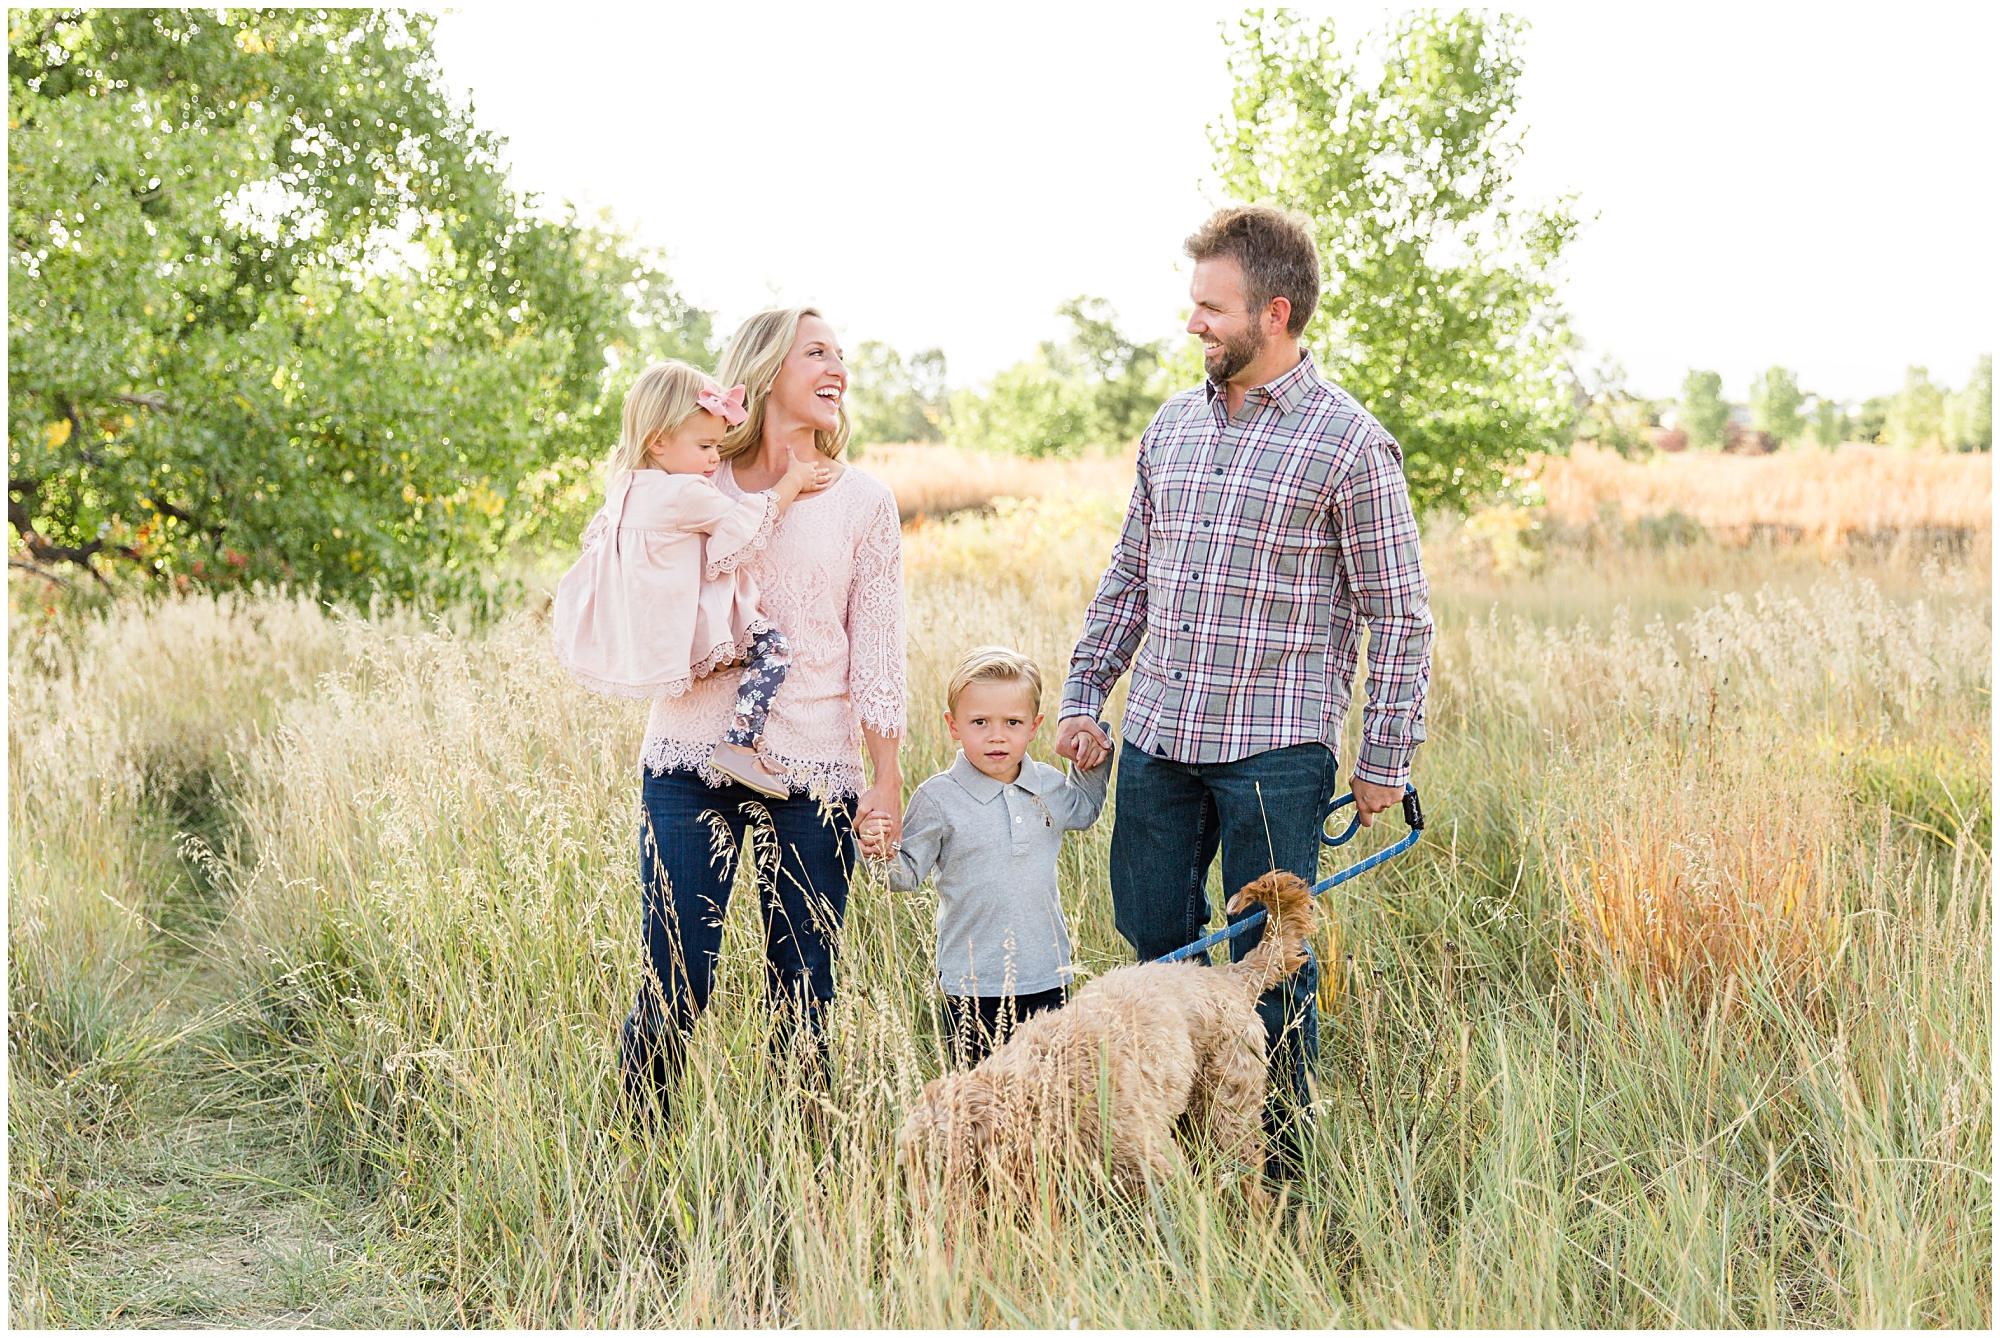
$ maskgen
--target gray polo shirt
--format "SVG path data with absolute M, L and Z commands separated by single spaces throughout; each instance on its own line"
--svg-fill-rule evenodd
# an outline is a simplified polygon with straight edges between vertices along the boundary
M 900 852 L 887 870 L 892 889 L 913 892 L 935 870 L 938 901 L 937 954 L 940 987 L 949 995 L 992 997 L 1036 993 L 1066 984 L 1071 973 L 1071 947 L 1057 884 L 1057 862 L 1064 832 L 1091 827 L 1102 810 L 1111 769 L 1110 756 L 1092 770 L 1069 774 L 1028 758 L 1015 782 L 1006 785 L 979 771 L 961 752 L 950 768 L 924 781 L 913 794 L 906 814 Z

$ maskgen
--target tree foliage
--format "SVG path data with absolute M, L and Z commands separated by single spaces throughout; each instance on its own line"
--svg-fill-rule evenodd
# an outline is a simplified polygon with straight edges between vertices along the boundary
M 1782 366 L 1773 366 L 1752 379 L 1749 403 L 1752 428 L 1769 436 L 1779 443 L 1788 445 L 1797 441 L 1804 434 L 1805 420 L 1803 412 L 1806 396 L 1799 388 L 1795 374 Z
M 1881 438 L 1885 444 L 1907 449 L 1938 445 L 1943 438 L 1945 399 L 1944 389 L 1932 384 L 1926 367 L 1910 366 L 1906 371 L 1904 387 L 1890 400 Z
M 1648 431 L 1656 416 L 1652 402 L 1630 391 L 1624 368 L 1616 359 L 1608 354 L 1601 356 L 1596 366 L 1580 374 L 1572 372 L 1574 440 L 1630 458 L 1643 458 L 1653 451 Z
M 1991 388 L 1992 358 L 1990 354 L 1981 356 L 1964 388 L 1947 397 L 1944 428 L 1947 443 L 1958 450 L 1992 450 L 1992 419 Z
M 872 340 L 861 342 L 852 361 L 852 377 L 847 399 L 853 425 L 852 438 L 858 444 L 942 441 L 948 409 L 947 362 L 942 349 L 923 349 L 905 358 L 888 343 Z
M 359 10 L 18 10 L 10 13 L 9 516 L 14 542 L 34 560 L 132 568 L 177 581 L 289 580 L 340 597 L 468 590 L 503 547 L 562 519 L 589 487 L 587 460 L 603 446 L 607 353 L 628 363 L 646 352 L 707 353 L 707 322 L 626 239 L 579 218 L 540 218 L 507 185 L 491 138 L 446 96 L 425 14 Z
M 1056 310 L 1072 327 L 1068 340 L 1043 342 L 1034 356 L 998 373 L 983 389 L 961 391 L 952 398 L 951 436 L 954 441 L 980 449 L 998 449 L 1036 456 L 1075 456 L 1091 445 L 1118 447 L 1136 440 L 1186 369 L 1171 366 L 1168 341 L 1137 342 L 1118 327 L 1115 310 L 1104 299 L 1081 296 L 1065 302 Z
M 1717 371 L 1690 370 L 1684 380 L 1679 408 L 1679 426 L 1687 433 L 1690 446 L 1699 449 L 1719 449 L 1725 442 L 1728 430 L 1729 405 L 1722 395 L 1722 378 Z
M 1312 26 L 1291 11 L 1250 10 L 1227 41 L 1235 88 L 1230 112 L 1211 132 L 1220 182 L 1235 198 L 1295 208 L 1314 220 L 1327 287 L 1307 337 L 1325 372 L 1357 397 L 1402 444 L 1411 492 L 1419 505 L 1465 506 L 1505 485 L 1508 470 L 1532 450 L 1561 450 L 1569 439 L 1571 400 L 1562 380 L 1567 325 L 1554 296 L 1554 267 L 1578 228 L 1566 201 L 1540 208 L 1519 204 L 1509 186 L 1525 133 L 1516 116 L 1526 24 L 1509 16 L 1414 14 L 1398 19 L 1385 36 L 1382 72 L 1371 84 L 1363 76 L 1358 48 L 1341 48 L 1331 19 Z

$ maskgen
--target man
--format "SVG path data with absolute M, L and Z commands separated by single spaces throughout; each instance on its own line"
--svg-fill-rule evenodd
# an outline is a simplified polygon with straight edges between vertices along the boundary
M 1206 878 L 1219 849 L 1225 895 L 1275 867 L 1316 880 L 1321 809 L 1336 792 L 1339 743 L 1364 624 L 1369 628 L 1369 691 L 1351 785 L 1363 824 L 1401 799 L 1422 726 L 1433 624 L 1399 446 L 1354 398 L 1321 377 L 1298 341 L 1318 302 L 1321 271 L 1305 220 L 1274 208 L 1250 206 L 1220 209 L 1185 245 L 1195 263 L 1188 330 L 1202 339 L 1207 384 L 1169 399 L 1142 436 L 1128 516 L 1074 652 L 1060 710 L 1057 752 L 1088 768 L 1111 747 L 1094 719 L 1127 665 L 1134 671 L 1125 706 L 1110 871 L 1116 927 L 1146 961 L 1200 938 L 1210 917 Z M 1269 1041 L 1274 1176 L 1295 1176 L 1300 1152 L 1294 1113 L 1309 1100 L 1308 1071 L 1317 1054 L 1317 962 L 1260 1001 Z M 1232 940 L 1237 959 L 1257 944 L 1261 927 Z

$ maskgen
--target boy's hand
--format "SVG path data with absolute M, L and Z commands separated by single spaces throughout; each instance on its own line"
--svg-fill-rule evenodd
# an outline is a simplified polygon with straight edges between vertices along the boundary
M 1101 763 L 1108 754 L 1109 740 L 1095 722 L 1086 716 L 1078 715 L 1062 719 L 1058 727 L 1056 749 L 1058 755 L 1074 761 L 1085 770 L 1091 770 Z

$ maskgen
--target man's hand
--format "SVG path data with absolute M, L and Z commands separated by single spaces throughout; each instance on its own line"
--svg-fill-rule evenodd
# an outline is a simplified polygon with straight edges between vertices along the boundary
M 1351 790 L 1355 797 L 1355 807 L 1362 827 L 1371 827 L 1377 814 L 1401 802 L 1404 795 L 1404 786 L 1383 786 L 1356 777 L 1351 780 Z
M 1079 715 L 1065 718 L 1060 721 L 1057 732 L 1056 753 L 1060 756 L 1076 762 L 1081 769 L 1089 770 L 1099 765 L 1108 754 L 1110 743 L 1108 738 L 1092 719 Z

